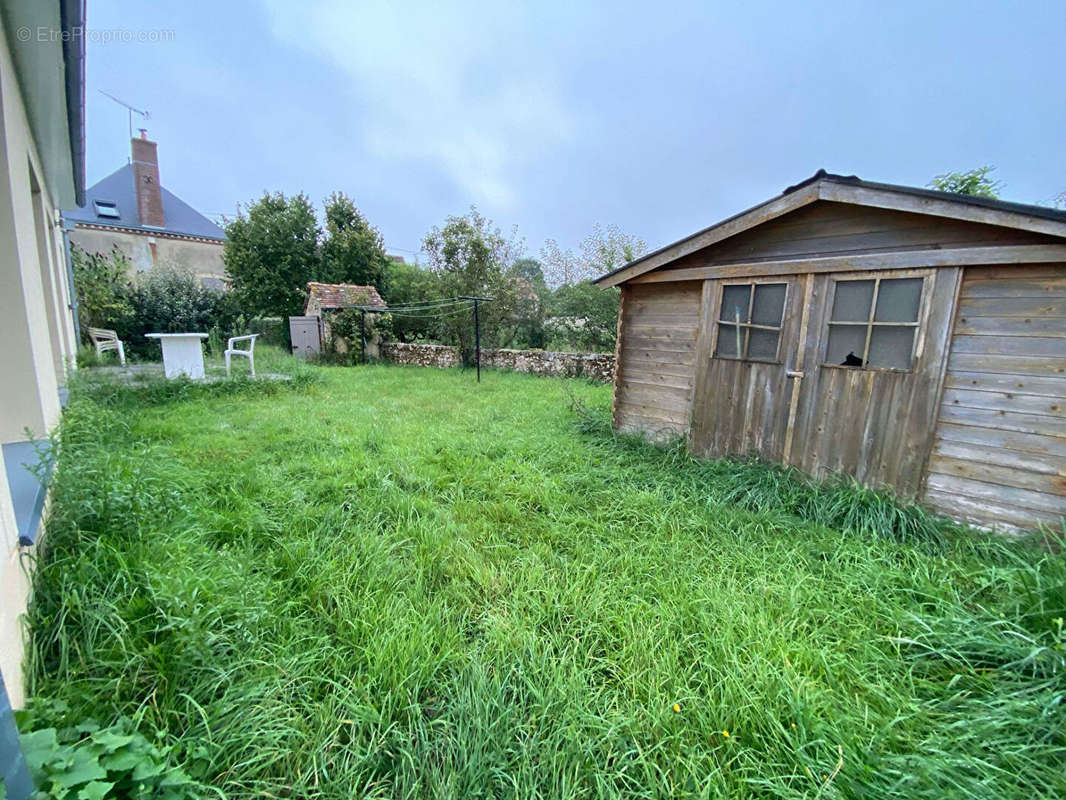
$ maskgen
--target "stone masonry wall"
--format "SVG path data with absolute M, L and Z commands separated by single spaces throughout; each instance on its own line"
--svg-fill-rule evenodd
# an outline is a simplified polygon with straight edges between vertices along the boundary
M 394 363 L 427 367 L 447 368 L 457 366 L 459 362 L 457 349 L 453 347 L 427 344 L 414 344 L 394 342 L 382 342 L 380 346 L 380 358 Z
M 545 376 L 568 377 L 584 377 L 605 382 L 613 380 L 615 361 L 614 354 L 602 353 L 584 354 L 536 350 L 484 349 L 482 353 L 482 366 L 499 368 Z M 383 342 L 381 346 L 381 358 L 392 363 L 444 368 L 457 366 L 460 362 L 456 348 L 438 345 Z

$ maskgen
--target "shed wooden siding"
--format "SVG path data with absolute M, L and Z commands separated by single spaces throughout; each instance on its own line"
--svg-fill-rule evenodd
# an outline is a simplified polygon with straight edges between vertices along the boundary
M 648 286 L 625 286 L 622 290 L 620 334 L 615 380 L 614 423 L 618 430 L 643 431 L 655 437 L 686 434 L 689 425 L 695 364 L 695 349 L 699 318 L 701 283 L 692 281 Z
M 915 249 L 1061 243 L 1061 239 L 1047 235 L 998 226 L 930 216 L 922 214 L 865 207 L 826 201 L 819 201 L 673 262 L 662 269 L 668 270 L 751 261 L 760 259 L 777 260 Z
M 978 267 L 965 270 L 932 456 L 929 463 L 924 500 L 934 509 L 954 517 L 1007 528 L 1030 529 L 1041 523 L 1057 525 L 1066 512 L 1066 264 L 1032 267 Z

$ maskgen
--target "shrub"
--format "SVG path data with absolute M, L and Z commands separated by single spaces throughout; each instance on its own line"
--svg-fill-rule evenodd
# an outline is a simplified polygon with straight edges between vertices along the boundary
M 99 327 L 125 331 L 134 317 L 133 290 L 129 278 L 131 266 L 125 255 L 116 247 L 107 255 L 88 252 L 72 243 L 71 254 L 78 309 L 78 319 L 83 338 L 88 341 L 88 327 Z
M 144 337 L 149 333 L 167 333 L 187 331 L 213 332 L 216 341 L 243 332 L 247 325 L 234 295 L 203 288 L 191 274 L 173 270 L 159 269 L 141 275 L 135 283 L 132 300 L 133 312 L 132 319 L 120 335 L 127 343 L 127 351 L 151 357 L 158 357 L 158 345 Z
M 88 326 L 114 329 L 124 342 L 127 355 L 155 358 L 159 355 L 158 345 L 145 338 L 145 334 L 190 331 L 210 332 L 215 346 L 227 337 L 244 332 L 249 327 L 235 294 L 204 288 L 193 274 L 176 269 L 158 268 L 130 278 L 132 267 L 127 257 L 116 246 L 109 255 L 88 252 L 74 245 L 72 251 L 80 323 L 84 340 L 88 341 Z M 90 365 L 98 361 L 94 355 L 78 353 L 79 363 Z
M 289 351 L 291 345 L 287 318 L 278 317 L 263 317 L 249 320 L 247 327 L 248 333 L 259 334 L 258 344 L 276 346 Z

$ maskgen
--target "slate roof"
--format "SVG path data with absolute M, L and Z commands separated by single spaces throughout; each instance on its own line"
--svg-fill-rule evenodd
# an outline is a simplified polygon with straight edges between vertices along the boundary
M 357 306 L 385 306 L 384 302 L 374 286 L 370 286 L 346 284 L 330 284 L 315 282 L 308 282 L 308 309 L 316 302 L 319 309 L 325 310 L 350 308 Z
M 85 191 L 85 204 L 81 208 L 63 212 L 65 219 L 109 227 L 139 230 L 152 233 L 165 233 L 221 240 L 226 238 L 222 229 L 165 188 L 161 187 L 165 226 L 160 228 L 142 226 L 139 221 L 132 165 L 127 164 L 101 180 Z M 116 203 L 119 218 L 99 216 L 94 206 L 94 200 Z

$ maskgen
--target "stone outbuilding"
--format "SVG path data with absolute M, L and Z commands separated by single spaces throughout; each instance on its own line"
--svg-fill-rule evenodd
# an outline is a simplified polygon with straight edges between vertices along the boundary
M 330 313 L 361 306 L 374 306 L 383 308 L 387 306 L 373 285 L 331 284 L 310 281 L 307 285 L 307 297 L 303 315 L 319 317 L 322 321 L 321 329 L 324 344 L 333 340 L 330 324 Z M 369 354 L 377 358 L 377 342 L 368 339 L 368 349 L 373 350 Z M 338 350 L 345 352 L 348 345 L 342 339 L 333 343 Z

